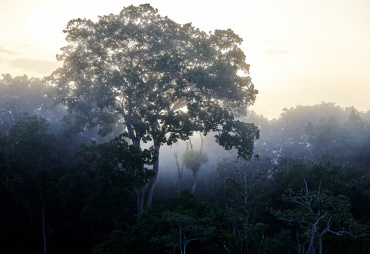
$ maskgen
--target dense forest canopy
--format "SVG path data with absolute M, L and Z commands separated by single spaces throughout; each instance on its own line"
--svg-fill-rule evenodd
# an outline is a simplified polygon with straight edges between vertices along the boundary
M 96 22 L 81 19 L 71 20 L 65 31 L 68 43 L 59 57 L 64 66 L 43 79 L 2 75 L 0 85 L 0 242 L 7 253 L 96 253 L 370 253 L 370 112 L 360 112 L 353 108 L 343 108 L 333 103 L 328 103 L 284 109 L 279 118 L 270 120 L 246 108 L 254 102 L 257 92 L 249 76 L 244 54 L 239 47 L 241 40 L 231 29 L 205 33 L 189 24 L 180 25 L 166 17 L 162 17 L 149 4 L 124 8 L 119 14 L 103 16 Z

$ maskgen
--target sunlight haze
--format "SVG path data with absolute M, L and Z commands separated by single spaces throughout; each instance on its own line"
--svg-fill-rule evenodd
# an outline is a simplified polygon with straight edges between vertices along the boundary
M 370 0 L 329 0 L 321 1 L 285 0 L 277 1 L 271 0 L 189 1 L 129 1 L 107 0 L 103 1 L 73 0 L 13 0 L 15 1 L 0 1 L 0 74 L 8 73 L 15 76 L 24 74 L 41 78 L 48 75 L 62 64 L 56 61 L 56 54 L 60 53 L 60 48 L 67 45 L 62 31 L 70 20 L 76 18 L 86 18 L 96 20 L 98 15 L 102 16 L 111 13 L 119 13 L 123 7 L 148 3 L 159 10 L 160 14 L 168 17 L 180 24 L 189 23 L 207 32 L 217 29 L 232 29 L 244 40 L 242 47 L 247 57 L 247 61 L 250 65 L 250 75 L 254 84 L 259 91 L 253 110 L 269 118 L 278 118 L 283 109 L 303 105 L 313 105 L 323 102 L 333 102 L 342 107 L 353 106 L 361 111 L 370 111 L 370 76 L 369 72 L 370 66 Z

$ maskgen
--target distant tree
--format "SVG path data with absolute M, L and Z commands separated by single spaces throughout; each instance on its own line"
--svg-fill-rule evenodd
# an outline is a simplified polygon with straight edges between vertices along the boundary
M 255 152 L 261 155 L 261 160 L 269 160 L 274 163 L 278 163 L 279 160 L 304 161 L 311 161 L 318 160 L 321 156 L 326 147 L 318 145 L 313 149 L 313 143 L 311 143 L 311 133 L 306 131 L 306 127 L 311 123 L 315 126 L 318 126 L 318 131 L 322 131 L 323 139 L 317 138 L 318 142 L 326 143 L 326 140 L 331 139 L 335 136 L 337 145 L 341 138 L 339 133 L 341 128 L 335 128 L 333 121 L 332 128 L 327 137 L 323 132 L 325 128 L 322 123 L 327 122 L 331 118 L 337 123 L 337 127 L 341 127 L 347 120 L 352 109 L 350 108 L 342 108 L 332 103 L 323 103 L 311 106 L 298 106 L 294 108 L 287 109 L 285 108 L 279 118 L 270 120 L 265 119 L 261 116 L 259 116 L 252 112 L 246 120 L 258 125 L 261 133 L 261 138 L 255 144 Z M 316 148 L 322 149 L 320 152 Z M 350 149 L 343 149 L 348 151 Z
M 193 179 L 192 192 L 195 193 L 197 181 L 197 174 L 199 170 L 202 165 L 208 162 L 208 158 L 207 154 L 203 151 L 203 147 L 204 141 L 202 136 L 200 134 L 201 142 L 201 146 L 199 150 L 194 150 L 192 145 L 191 140 L 189 140 L 190 148 L 190 150 L 185 151 L 182 157 L 183 162 L 185 167 L 191 170 L 193 174 Z
M 326 119 L 322 118 L 316 123 L 309 122 L 306 127 L 306 133 L 308 142 L 308 146 L 317 161 L 334 163 L 339 164 L 353 170 L 359 170 L 368 168 L 369 150 L 370 137 L 369 133 L 370 127 L 361 117 L 359 113 L 353 108 L 348 114 L 347 121 L 341 123 L 335 118 Z
M 50 195 L 49 191 L 54 180 L 53 172 L 52 171 L 55 160 L 54 146 L 55 138 L 51 132 L 49 125 L 45 119 L 34 116 L 29 116 L 25 114 L 14 123 L 9 132 L 5 145 L 6 169 L 2 172 L 2 178 L 5 179 L 9 193 L 13 198 L 15 204 L 21 206 L 26 214 L 29 213 L 33 215 L 33 210 L 39 210 L 42 214 L 37 217 L 41 217 L 42 221 L 36 224 L 41 224 L 43 240 L 43 249 L 46 254 L 46 233 L 45 208 L 50 200 Z
M 342 156 L 347 158 L 346 167 L 353 169 L 357 171 L 361 169 L 367 171 L 370 169 L 370 122 L 367 122 L 363 119 L 358 111 L 352 108 L 351 112 L 342 128 L 345 136 L 345 149 Z
M 0 80 L 0 130 L 7 134 L 13 124 L 26 113 L 27 113 L 31 116 L 35 115 L 48 120 L 49 124 L 54 125 L 60 125 L 60 120 L 66 112 L 63 106 L 54 106 L 53 99 L 47 96 L 49 90 L 45 83 L 43 83 L 41 79 L 35 78 L 28 78 L 26 75 L 22 76 L 13 77 L 9 74 L 3 74 Z
M 65 104 L 74 115 L 77 123 L 84 127 L 98 126 L 102 135 L 109 133 L 114 123 L 119 122 L 124 124 L 131 140 L 136 147 L 140 148 L 142 142 L 153 141 L 156 157 L 158 158 L 161 145 L 175 143 L 179 139 L 186 140 L 195 131 L 200 131 L 206 134 L 210 131 L 217 131 L 216 139 L 219 144 L 227 149 L 237 148 L 240 156 L 248 158 L 253 154 L 253 142 L 259 135 L 257 126 L 235 120 L 235 117 L 245 115 L 247 106 L 253 103 L 257 93 L 248 74 L 249 66 L 245 61 L 245 56 L 239 46 L 243 40 L 231 30 L 218 30 L 208 34 L 195 28 L 190 24 L 180 25 L 166 17 L 162 17 L 148 4 L 137 6 L 129 6 L 116 15 L 101 16 L 97 22 L 84 19 L 71 20 L 64 31 L 69 45 L 63 48 L 63 52 L 57 59 L 63 62 L 63 67 L 55 71 L 48 79 L 49 84 L 55 87 L 57 101 Z M 158 161 L 153 166 L 154 176 L 147 186 L 145 196 L 144 189 L 140 195 L 141 204 L 139 212 L 146 206 L 151 206 L 154 185 L 159 167 Z
M 200 168 L 204 163 L 208 162 L 208 158 L 206 153 L 202 150 L 189 150 L 184 153 L 182 158 L 184 162 L 185 167 L 191 170 L 193 174 L 193 179 L 192 192 L 194 193 L 196 189 L 196 184 L 197 174 Z
M 342 163 L 345 158 L 341 156 L 342 152 L 346 150 L 345 144 L 346 144 L 345 136 L 342 127 L 339 123 L 336 118 L 332 117 L 328 120 L 322 119 L 320 120 L 317 125 L 310 123 L 307 125 L 306 130 L 308 134 L 308 140 L 312 151 L 317 160 L 325 162 L 330 161 L 334 161 L 338 163 Z

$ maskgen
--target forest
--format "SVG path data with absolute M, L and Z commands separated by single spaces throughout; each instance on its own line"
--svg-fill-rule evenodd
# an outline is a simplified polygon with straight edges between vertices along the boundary
M 321 253 L 370 253 L 370 113 L 325 102 L 311 106 L 298 106 L 283 110 L 279 118 L 270 120 L 248 109 L 259 96 L 249 76 L 249 66 L 240 45 L 242 39 L 231 30 L 216 30 L 207 34 L 189 24 L 181 25 L 158 14 L 156 9 L 147 4 L 126 7 L 117 15 L 101 16 L 97 22 L 85 19 L 70 20 L 65 31 L 68 44 L 57 57 L 64 65 L 44 79 L 3 74 L 0 83 L 0 241 L 3 253 L 203 253 Z

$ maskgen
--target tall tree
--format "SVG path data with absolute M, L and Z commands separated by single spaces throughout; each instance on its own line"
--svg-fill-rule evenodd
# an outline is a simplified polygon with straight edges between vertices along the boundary
M 55 159 L 54 148 L 55 136 L 51 133 L 49 125 L 45 119 L 34 116 L 29 116 L 25 113 L 11 128 L 5 144 L 6 164 L 8 168 L 1 173 L 1 177 L 6 180 L 9 191 L 14 199 L 14 203 L 20 202 L 25 209 L 26 213 L 30 213 L 34 210 L 38 210 L 39 205 L 41 209 L 41 222 L 43 238 L 43 253 L 46 253 L 46 236 L 45 207 L 49 199 L 49 193 L 53 180 L 53 174 L 52 170 Z
M 63 53 L 57 56 L 58 60 L 63 61 L 63 67 L 58 69 L 47 79 L 50 85 L 55 87 L 57 101 L 64 103 L 75 116 L 76 122 L 83 127 L 99 126 L 101 135 L 109 133 L 114 123 L 121 122 L 125 125 L 130 138 L 135 146 L 140 148 L 142 142 L 153 141 L 155 156 L 159 157 L 160 146 L 164 144 L 170 145 L 180 139 L 186 140 L 195 131 L 200 131 L 206 134 L 211 131 L 217 131 L 216 141 L 227 149 L 236 147 L 240 156 L 248 158 L 253 154 L 253 141 L 260 135 L 256 126 L 235 120 L 235 117 L 246 115 L 246 107 L 254 102 L 257 91 L 254 87 L 249 76 L 249 66 L 245 61 L 246 57 L 239 46 L 243 40 L 231 30 L 218 30 L 208 33 L 201 31 L 190 24 L 180 25 L 168 18 L 159 15 L 157 10 L 147 4 L 136 6 L 129 6 L 116 15 L 101 16 L 97 22 L 85 19 L 71 20 L 64 31 L 69 44 L 62 49 Z M 141 209 L 151 205 L 153 190 L 159 167 L 158 161 L 152 166 L 155 175 L 148 184 L 144 196 L 144 189 L 141 194 Z

